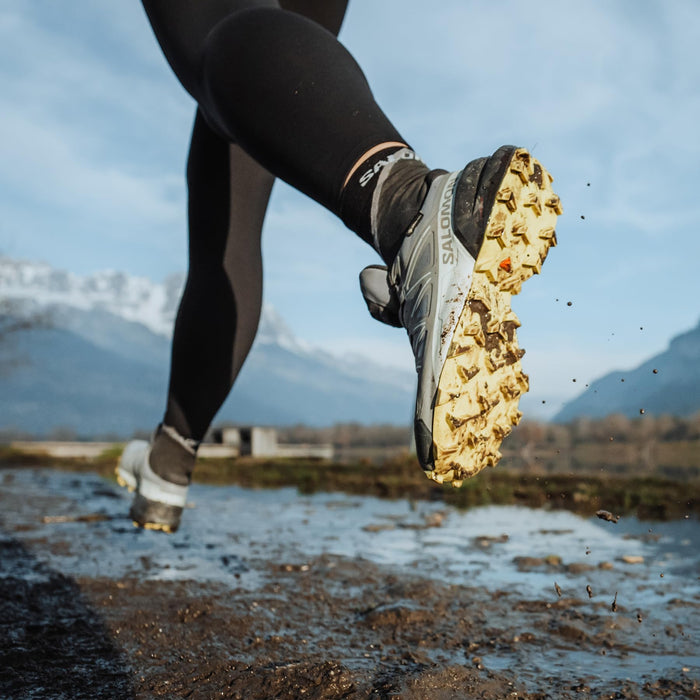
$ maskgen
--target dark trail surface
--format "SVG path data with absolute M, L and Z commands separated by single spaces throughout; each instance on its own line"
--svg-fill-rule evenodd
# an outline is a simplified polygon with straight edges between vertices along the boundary
M 700 576 L 700 524 L 694 519 L 648 524 L 624 517 L 618 522 L 525 508 L 480 508 L 465 512 L 434 504 L 321 494 L 303 497 L 291 489 L 261 490 L 194 485 L 182 529 L 172 537 L 134 529 L 126 516 L 128 502 L 115 485 L 97 476 L 38 469 L 5 469 L 0 476 L 0 698 L 566 698 L 699 698 Z

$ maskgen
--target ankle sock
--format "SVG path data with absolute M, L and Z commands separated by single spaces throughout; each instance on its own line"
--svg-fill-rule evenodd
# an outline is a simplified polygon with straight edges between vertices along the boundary
M 161 423 L 157 428 L 156 433 L 151 445 L 149 461 L 152 470 L 159 476 L 169 482 L 184 486 L 189 485 L 196 458 L 196 454 L 199 443 L 193 440 L 182 437 L 173 427 Z
M 371 228 L 373 245 L 388 266 L 392 264 L 401 245 L 410 228 L 417 223 L 416 218 L 434 179 L 447 171 L 441 170 L 431 170 L 420 160 L 402 160 L 396 161 L 382 171 L 373 194 L 371 213 Z
M 391 147 L 374 154 L 359 166 L 345 186 L 341 195 L 340 213 L 344 223 L 373 247 L 387 264 L 391 265 L 400 247 L 407 230 L 417 215 L 434 178 L 446 171 L 438 170 L 431 171 L 410 148 Z
M 345 224 L 379 252 L 372 231 L 372 211 L 374 195 L 380 182 L 388 170 L 392 170 L 399 162 L 405 161 L 421 168 L 425 168 L 420 159 L 410 148 L 398 146 L 391 146 L 372 155 L 360 164 L 345 185 L 341 194 L 340 203 L 340 215 Z

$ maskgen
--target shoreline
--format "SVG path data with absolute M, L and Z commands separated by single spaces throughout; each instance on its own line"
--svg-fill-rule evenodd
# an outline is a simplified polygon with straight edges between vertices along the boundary
M 485 470 L 468 480 L 458 489 L 438 485 L 426 478 L 413 455 L 401 455 L 377 464 L 364 459 L 350 462 L 287 458 L 199 458 L 193 482 L 211 485 L 233 485 L 255 488 L 295 487 L 300 493 L 335 492 L 392 499 L 405 498 L 421 501 L 442 502 L 460 508 L 488 505 L 517 505 L 558 510 L 566 510 L 582 515 L 593 515 L 600 509 L 620 515 L 633 515 L 644 520 L 665 520 L 700 516 L 700 478 L 674 479 L 666 476 L 607 473 L 603 467 L 596 472 L 573 472 L 563 473 L 533 469 L 523 470 L 509 469 L 505 464 Z M 0 448 L 0 469 L 48 466 L 55 469 L 80 472 L 92 471 L 112 480 L 121 448 L 106 449 L 91 458 L 57 458 Z

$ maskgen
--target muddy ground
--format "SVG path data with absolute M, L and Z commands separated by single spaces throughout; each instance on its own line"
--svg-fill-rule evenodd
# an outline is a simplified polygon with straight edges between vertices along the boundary
M 30 480 L 40 487 L 23 490 L 28 470 L 4 470 L 0 502 L 0 697 L 5 698 L 375 698 L 700 698 L 696 639 L 687 638 L 682 621 L 700 613 L 700 596 L 663 600 L 665 614 L 658 624 L 622 601 L 613 613 L 610 599 L 589 601 L 584 591 L 537 595 L 508 586 L 477 586 L 432 580 L 423 567 L 382 565 L 362 557 L 322 553 L 300 558 L 297 549 L 261 545 L 247 556 L 216 541 L 166 540 L 168 536 L 135 531 L 123 512 L 126 502 L 114 485 L 94 475 L 55 476 L 38 471 Z M 169 580 L 158 557 L 161 546 L 189 551 L 207 547 L 226 576 L 188 578 L 182 571 Z M 631 674 L 627 665 L 616 678 L 610 659 L 652 659 L 656 653 L 678 655 L 678 664 Z M 115 575 L 108 562 L 113 542 L 125 542 L 134 555 L 127 572 Z M 551 671 L 530 672 L 535 659 L 552 658 Z M 542 567 L 545 562 L 522 560 L 517 567 Z M 69 566 L 71 559 L 92 561 L 91 567 Z M 202 494 L 197 517 L 206 518 Z M 578 655 L 588 660 L 582 665 L 571 663 Z M 472 546 L 492 547 L 488 540 Z M 605 676 L 596 672 L 597 658 Z

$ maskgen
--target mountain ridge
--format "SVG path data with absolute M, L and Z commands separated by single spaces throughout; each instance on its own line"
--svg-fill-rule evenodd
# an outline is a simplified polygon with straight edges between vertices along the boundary
M 565 404 L 553 418 L 554 422 L 565 423 L 581 416 L 600 418 L 617 413 L 632 417 L 648 414 L 660 415 L 665 413 L 685 417 L 700 411 L 700 321 L 697 326 L 674 337 L 664 351 L 650 358 L 631 370 L 611 372 L 592 382 L 584 392 Z
M 185 275 L 171 275 L 160 283 L 114 271 L 106 271 L 83 277 L 52 268 L 48 264 L 14 260 L 0 256 L 0 299 L 17 301 L 24 312 L 50 315 L 53 327 L 20 332 L 11 344 L 0 348 L 0 366 L 10 366 L 12 350 L 25 360 L 10 371 L 0 372 L 0 425 L 42 435 L 66 426 L 88 436 L 112 431 L 125 436 L 136 430 L 150 429 L 162 416 L 167 384 L 171 332 Z M 265 304 L 255 343 L 231 394 L 215 421 L 286 425 L 297 422 L 321 426 L 341 422 L 410 424 L 416 378 L 414 374 L 373 362 L 364 356 L 337 356 L 298 340 L 275 309 Z M 700 410 L 700 324 L 672 339 L 667 349 L 628 371 L 613 371 L 592 382 L 587 390 L 565 404 L 552 422 L 568 422 L 582 415 L 597 419 L 617 412 L 633 418 L 644 413 L 688 416 Z M 94 387 L 101 387 L 102 404 L 95 396 Z M 133 391 L 134 401 L 129 405 L 128 390 Z M 67 352 L 70 363 L 60 355 Z
M 184 276 L 172 275 L 161 284 L 113 271 L 82 277 L 46 265 L 0 257 L 0 297 L 20 301 L 25 313 L 42 312 L 51 317 L 51 327 L 20 332 L 9 347 L 0 348 L 0 362 L 7 364 L 13 351 L 25 361 L 0 377 L 0 407 L 6 427 L 43 435 L 69 426 L 82 435 L 113 433 L 127 436 L 135 430 L 152 428 L 162 415 L 169 367 L 170 337 Z M 266 304 L 253 348 L 230 396 L 219 413 L 217 421 L 272 424 L 308 423 L 321 426 L 344 421 L 409 423 L 414 389 L 413 374 L 376 364 L 366 358 L 336 356 L 297 339 L 276 310 Z M 128 403 L 128 391 L 135 392 L 133 406 Z

